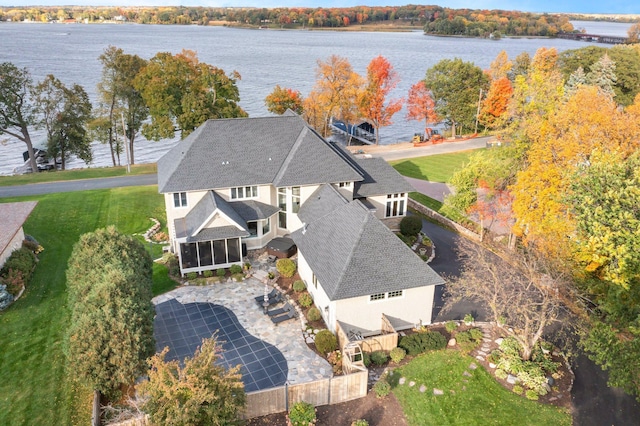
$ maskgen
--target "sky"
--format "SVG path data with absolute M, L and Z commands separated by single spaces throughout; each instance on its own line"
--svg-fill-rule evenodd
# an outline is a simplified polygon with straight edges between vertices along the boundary
M 415 0 L 328 0 L 324 1 L 318 0 L 0 0 L 0 6 L 17 6 L 40 5 L 48 6 L 63 5 L 79 5 L 94 6 L 98 5 L 113 6 L 158 6 L 171 5 L 194 6 L 223 7 L 263 7 L 267 8 L 284 7 L 349 7 L 362 5 L 373 6 L 398 6 L 415 3 Z M 557 12 L 619 14 L 640 14 L 640 1 L 636 0 L 520 0 L 430 0 L 419 4 L 435 4 L 445 7 L 455 8 L 515 10 L 535 12 Z

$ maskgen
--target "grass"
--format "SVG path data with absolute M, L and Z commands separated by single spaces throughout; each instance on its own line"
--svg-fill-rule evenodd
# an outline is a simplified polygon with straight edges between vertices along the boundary
M 128 175 L 152 174 L 157 172 L 156 163 L 149 164 L 131 165 L 131 173 L 127 173 L 126 167 L 112 167 L 77 169 L 61 171 L 52 171 L 10 176 L 0 176 L 0 186 L 8 186 L 60 181 L 64 181 L 86 179 L 123 176 Z
M 65 371 L 65 356 L 63 350 L 64 335 L 69 323 L 69 310 L 67 303 L 65 271 L 72 248 L 81 234 L 113 224 L 121 232 L 130 234 L 142 233 L 152 225 L 149 216 L 165 221 L 163 196 L 158 194 L 155 186 L 51 194 L 39 196 L 2 199 L 3 202 L 31 200 L 39 200 L 38 204 L 24 226 L 25 232 L 35 237 L 46 250 L 39 255 L 40 260 L 31 282 L 22 298 L 0 314 L 0 397 L 0 425 L 40 424 L 88 424 L 90 417 L 91 392 L 71 379 L 74 373 Z M 162 275 L 164 266 L 157 264 L 154 268 L 154 295 L 173 287 Z M 162 248 L 152 247 L 156 252 Z
M 460 170 L 469 161 L 469 157 L 479 150 L 471 150 L 454 153 L 443 154 L 400 160 L 390 162 L 391 165 L 402 175 L 412 178 L 445 183 L 449 182 L 455 171 Z
M 410 425 L 555 425 L 559 426 L 572 424 L 571 414 L 556 407 L 540 404 L 526 399 L 504 388 L 481 366 L 474 370 L 467 368 L 475 359 L 450 350 L 441 350 L 419 356 L 403 367 L 396 370 L 391 378 L 393 392 L 401 404 Z M 444 391 L 444 395 L 433 395 L 433 387 Z M 406 377 L 405 385 L 397 385 L 399 377 Z M 418 390 L 422 384 L 426 385 L 427 391 L 422 393 Z M 415 381 L 416 385 L 412 387 L 407 386 L 409 381 Z M 464 371 L 468 371 L 472 376 L 463 376 Z

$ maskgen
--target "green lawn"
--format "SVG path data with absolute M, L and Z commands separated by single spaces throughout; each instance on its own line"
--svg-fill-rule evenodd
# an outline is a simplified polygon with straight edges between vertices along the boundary
M 163 224 L 166 219 L 163 198 L 153 186 L 52 194 L 34 197 L 2 199 L 2 202 L 33 200 L 40 201 L 24 227 L 26 233 L 33 235 L 45 249 L 40 258 L 31 282 L 22 298 L 0 314 L 0 415 L 0 425 L 88 424 L 90 416 L 91 393 L 71 381 L 74 372 L 66 373 L 63 349 L 63 337 L 69 321 L 66 294 L 65 270 L 72 247 L 81 234 L 112 224 L 123 233 L 141 233 L 153 225 L 148 217 L 157 217 Z M 154 269 L 154 294 L 171 288 L 171 283 L 162 276 L 163 266 L 158 264 Z M 161 249 L 153 247 L 154 255 Z
M 439 201 L 418 192 L 409 192 L 409 198 L 439 213 L 445 217 L 457 223 L 462 225 L 475 232 L 480 232 L 478 225 L 456 210 L 444 204 Z
M 570 413 L 552 406 L 545 405 L 528 400 L 504 388 L 481 366 L 474 370 L 468 367 L 475 359 L 451 350 L 443 350 L 421 355 L 396 371 L 392 377 L 393 392 L 400 402 L 410 425 L 552 425 L 556 426 L 571 425 L 572 419 Z M 397 384 L 399 377 L 405 377 L 407 382 L 403 385 Z M 444 395 L 433 395 L 434 388 L 444 391 Z M 427 389 L 423 394 L 418 390 L 423 383 Z M 412 387 L 407 386 L 410 381 L 415 381 L 416 385 Z M 471 376 L 462 375 L 467 370 Z
M 436 182 L 449 182 L 454 172 L 460 169 L 467 163 L 470 156 L 479 150 L 471 150 L 454 153 L 436 155 L 393 161 L 389 163 L 401 174 L 408 177 Z
M 124 176 L 127 175 L 126 167 L 104 167 L 102 168 L 97 168 L 75 169 L 63 171 L 52 171 L 12 176 L 0 176 L 0 186 L 7 186 L 59 181 L 77 180 L 84 179 Z M 152 174 L 157 172 L 156 163 L 150 164 L 131 165 L 131 171 L 128 175 Z

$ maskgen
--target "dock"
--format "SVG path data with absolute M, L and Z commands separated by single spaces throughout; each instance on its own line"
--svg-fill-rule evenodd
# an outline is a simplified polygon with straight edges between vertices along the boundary
M 558 38 L 575 40 L 582 41 L 601 43 L 610 44 L 626 44 L 630 42 L 627 37 L 605 35 L 601 35 L 582 33 L 559 33 L 557 36 Z
M 330 121 L 330 126 L 333 132 L 344 135 L 361 143 L 367 145 L 375 144 L 376 140 L 374 130 L 370 123 L 366 122 L 362 122 L 356 125 L 346 123 L 340 120 L 333 118 Z

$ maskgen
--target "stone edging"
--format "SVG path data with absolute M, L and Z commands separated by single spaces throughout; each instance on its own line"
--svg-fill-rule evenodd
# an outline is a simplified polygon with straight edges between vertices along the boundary
M 409 207 L 441 223 L 454 229 L 459 233 L 475 241 L 481 241 L 481 236 L 478 234 L 445 217 L 433 210 L 409 198 L 408 201 L 408 207 Z

